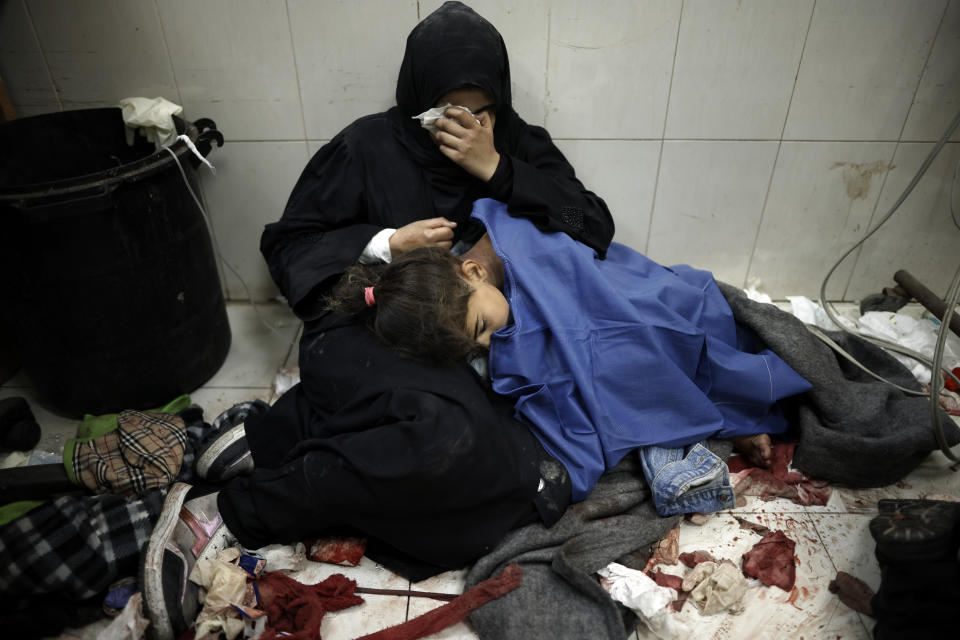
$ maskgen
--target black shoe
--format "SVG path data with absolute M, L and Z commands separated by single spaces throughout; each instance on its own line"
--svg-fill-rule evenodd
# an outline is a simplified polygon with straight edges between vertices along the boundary
M 878 502 L 879 514 L 870 522 L 869 529 L 877 544 L 876 552 L 881 564 L 885 562 L 897 564 L 921 562 L 932 562 L 942 559 L 955 559 L 960 545 L 960 503 L 917 499 L 900 500 L 884 499 Z
M 219 483 L 240 475 L 246 475 L 253 472 L 254 464 L 246 437 L 244 423 L 250 416 L 262 413 L 269 409 L 269 405 L 261 400 L 255 400 L 238 404 L 219 415 L 213 422 L 211 431 L 198 451 L 196 466 L 196 472 L 199 477 L 210 482 Z
M 41 430 L 27 402 L 23 397 L 16 396 L 0 400 L 0 449 L 5 450 L 27 451 L 33 449 L 38 443 L 41 437 Z
M 876 555 L 881 571 L 881 585 L 871 601 L 872 616 L 876 619 L 873 635 L 874 640 L 923 640 L 956 636 L 956 608 L 960 598 L 960 565 L 957 560 L 957 551 L 960 546 L 960 503 L 913 499 L 898 500 L 879 500 L 878 505 L 879 513 L 870 523 L 870 531 L 876 542 Z

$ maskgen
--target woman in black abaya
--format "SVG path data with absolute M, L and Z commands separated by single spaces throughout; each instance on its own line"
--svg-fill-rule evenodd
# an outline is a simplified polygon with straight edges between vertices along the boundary
M 312 319 L 321 312 L 320 294 L 326 293 L 345 268 L 359 260 L 371 239 L 387 229 L 391 254 L 434 243 L 447 246 L 461 238 L 474 200 L 489 196 L 507 203 L 511 213 L 533 219 L 541 228 L 564 231 L 603 254 L 613 237 L 614 225 L 605 203 L 583 186 L 544 128 L 526 124 L 512 108 L 509 64 L 505 44 L 494 26 L 460 2 L 448 2 L 417 25 L 408 38 L 396 92 L 397 105 L 388 111 L 358 119 L 319 150 L 309 163 L 294 188 L 280 222 L 267 225 L 260 245 L 274 278 L 293 309 L 304 319 Z M 461 109 L 451 109 L 438 124 L 443 130 L 437 143 L 413 115 L 466 97 L 479 122 Z M 437 218 L 457 224 L 452 228 Z
M 561 515 L 570 494 L 567 476 L 526 428 L 512 418 L 512 407 L 491 396 L 467 364 L 443 368 L 403 360 L 377 342 L 368 328 L 323 310 L 323 297 L 347 267 L 358 261 L 386 260 L 422 245 L 450 246 L 471 239 L 467 221 L 474 199 L 491 196 L 507 203 L 512 214 L 531 218 L 540 228 L 566 232 L 603 255 L 615 231 L 605 203 L 583 186 L 544 129 L 526 124 L 512 109 L 508 57 L 502 38 L 492 25 L 460 2 L 447 2 L 411 32 L 400 70 L 394 109 L 357 120 L 316 153 L 297 182 L 281 219 L 267 226 L 260 245 L 274 279 L 296 313 L 306 322 L 299 352 L 302 383 L 283 396 L 267 413 L 247 419 L 246 433 L 255 464 L 253 475 L 235 479 L 222 490 L 218 501 L 225 523 L 247 548 L 294 541 L 337 529 L 358 532 L 384 545 L 381 561 L 413 580 L 469 563 L 493 547 L 508 530 L 538 518 L 550 525 Z M 448 102 L 471 110 L 449 108 L 433 136 L 412 116 Z

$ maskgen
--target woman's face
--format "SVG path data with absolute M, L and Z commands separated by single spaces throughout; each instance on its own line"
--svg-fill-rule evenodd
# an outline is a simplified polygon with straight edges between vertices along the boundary
M 474 115 L 479 117 L 481 112 L 485 112 L 490 116 L 491 127 L 495 126 L 496 118 L 496 109 L 494 99 L 485 91 L 477 87 L 466 87 L 468 88 L 457 89 L 449 92 L 440 98 L 434 106 L 440 107 L 448 103 L 457 106 L 463 106 L 469 109 Z

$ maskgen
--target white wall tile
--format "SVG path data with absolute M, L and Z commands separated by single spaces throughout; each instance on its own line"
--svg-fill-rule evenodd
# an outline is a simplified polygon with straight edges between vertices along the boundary
M 819 140 L 898 140 L 927 56 L 947 0 L 931 0 L 923 2 L 904 2 L 900 0 L 848 0 L 817 3 L 807 39 L 784 137 L 790 139 Z
M 661 143 L 656 141 L 557 140 L 556 143 L 575 169 L 578 177 L 586 187 L 604 199 L 614 218 L 616 229 L 614 240 L 642 252 L 646 246 Z
M 185 111 L 189 118 L 208 117 L 214 119 L 227 138 L 233 140 L 264 140 L 303 139 L 304 132 L 286 4 L 283 0 L 217 0 L 198 3 L 187 0 L 159 0 L 158 6 L 171 61 Z
M 776 299 L 795 294 L 818 299 L 820 284 L 829 269 L 841 255 L 863 236 L 876 204 L 896 143 L 784 142 L 779 153 L 748 277 L 762 278 L 764 291 Z M 833 274 L 827 290 L 828 298 L 834 300 L 842 296 L 856 257 L 851 255 Z
M 960 231 L 950 219 L 949 198 L 954 169 L 960 161 L 960 143 L 951 143 L 945 146 L 912 192 L 894 215 L 865 245 L 860 253 L 846 299 L 858 299 L 894 284 L 893 275 L 898 269 L 905 269 L 942 297 L 960 261 Z M 896 169 L 891 172 L 882 191 L 871 229 L 892 206 L 915 174 L 933 146 L 927 143 L 900 144 L 893 161 Z M 960 192 L 960 183 L 954 190 Z
M 666 138 L 780 139 L 814 0 L 687 0 L 683 8 L 667 121 Z
M 200 173 L 206 200 L 215 233 L 223 254 L 222 258 L 236 270 L 247 284 L 255 300 L 264 300 L 276 296 L 277 292 L 258 247 L 264 225 L 279 219 L 292 188 L 306 164 L 307 159 L 305 142 L 296 142 L 230 142 L 210 153 L 210 159 L 217 169 L 216 175 L 211 175 L 203 168 Z M 242 300 L 247 298 L 247 294 L 235 274 L 225 269 L 229 299 Z
M 934 141 L 939 139 L 960 108 L 960 0 L 952 0 L 943 19 L 911 109 L 903 135 L 903 140 L 916 141 L 928 140 Z M 952 136 L 952 141 L 960 141 L 960 128 Z
M 133 96 L 160 97 L 179 103 L 180 99 L 176 89 L 154 2 L 150 0 L 78 0 L 66 3 L 53 0 L 28 0 L 28 6 L 55 83 L 58 89 L 64 109 L 115 106 L 120 99 Z
M 39 105 L 37 106 L 17 106 L 15 102 L 15 111 L 18 118 L 24 118 L 39 115 L 43 115 L 60 111 L 59 107 L 55 104 L 50 104 L 46 106 Z
M 514 0 L 475 0 L 467 4 L 496 27 L 503 37 L 508 51 L 511 72 L 513 107 L 526 122 L 543 126 L 544 118 L 544 106 L 546 87 L 545 74 L 547 51 L 548 11 L 549 3 L 544 0 L 532 0 L 525 2 Z M 424 0 L 419 3 L 421 20 L 443 4 L 443 0 Z
M 288 5 L 307 133 L 307 138 L 330 138 L 355 119 L 373 113 L 383 111 L 395 104 L 396 81 L 408 33 L 417 22 L 417 3 L 410 0 L 366 0 L 362 3 L 342 1 L 320 3 L 307 0 L 289 0 Z
M 546 126 L 556 138 L 661 138 L 663 131 L 681 3 L 668 0 L 657 0 L 643 3 L 621 0 L 606 1 L 600 9 L 596 4 L 565 0 L 559 0 L 551 5 Z
M 24 4 L 20 1 L 0 2 L 0 76 L 19 117 L 24 117 L 59 110 L 59 103 L 39 45 L 36 39 L 30 19 Z
M 777 148 L 777 142 L 704 141 L 665 141 L 663 150 L 647 255 L 664 265 L 683 263 L 713 272 L 717 279 L 739 286 L 744 284 L 751 251 L 758 227 Z

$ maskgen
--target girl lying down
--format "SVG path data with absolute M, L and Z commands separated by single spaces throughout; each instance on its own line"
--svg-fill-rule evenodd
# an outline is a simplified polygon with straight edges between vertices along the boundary
M 367 316 L 377 337 L 403 354 L 420 360 L 463 361 L 486 353 L 492 390 L 515 401 L 515 413 L 569 472 L 573 502 L 585 499 L 602 473 L 637 449 L 659 513 L 708 512 L 733 506 L 726 464 L 701 444 L 708 438 L 733 438 L 734 446 L 762 467 L 770 463 L 770 436 L 788 429 L 777 401 L 810 389 L 810 384 L 733 320 L 732 313 L 710 273 L 685 266 L 664 267 L 625 246 L 613 242 L 604 260 L 563 232 L 541 232 L 528 220 L 511 216 L 502 203 L 487 199 L 475 202 L 472 217 L 484 225 L 488 234 L 461 258 L 440 249 L 417 249 L 379 267 L 356 266 L 345 274 L 328 302 L 332 309 Z

